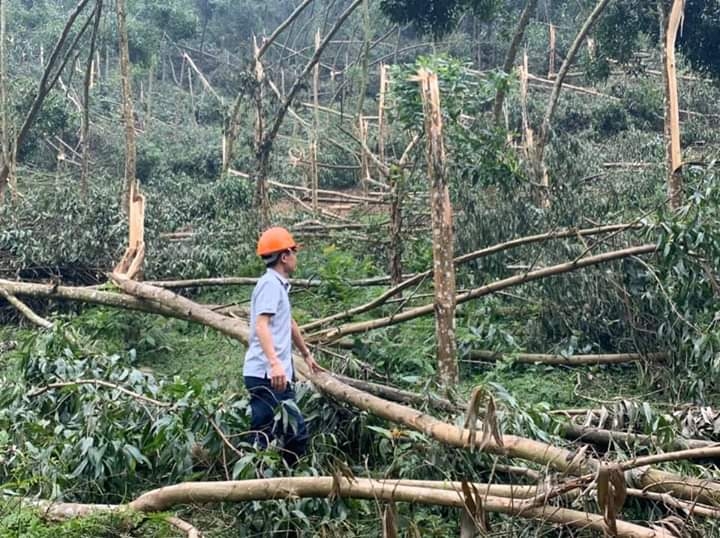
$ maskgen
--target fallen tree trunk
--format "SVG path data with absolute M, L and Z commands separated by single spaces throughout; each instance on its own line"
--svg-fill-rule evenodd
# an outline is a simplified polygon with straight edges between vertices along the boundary
M 35 284 L 0 280 L 0 286 L 14 294 L 80 301 L 153 313 L 201 323 L 214 328 L 246 344 L 248 337 L 247 327 L 237 320 L 220 315 L 169 291 L 138 283 L 116 275 L 117 282 L 126 291 L 139 297 L 132 297 L 91 289 Z M 412 428 L 450 446 L 467 447 L 470 434 L 468 430 L 445 423 L 411 408 L 376 397 L 349 386 L 325 373 L 313 374 L 306 368 L 304 361 L 295 360 L 297 372 L 310 380 L 324 393 L 393 422 Z M 581 472 L 594 470 L 599 462 L 591 459 L 584 462 L 577 462 L 572 451 L 521 437 L 504 435 L 502 447 L 491 442 L 485 447 L 487 451 L 537 462 L 555 469 L 568 472 Z M 631 486 L 671 493 L 682 498 L 711 503 L 720 501 L 720 487 L 717 483 L 684 477 L 651 468 L 635 469 L 625 474 L 631 482 Z
M 603 429 L 583 427 L 575 424 L 566 424 L 561 427 L 560 432 L 564 437 L 570 440 L 588 442 L 605 447 L 613 443 L 621 444 L 626 447 L 636 445 L 640 445 L 648 447 L 655 447 L 663 443 L 655 436 Z M 674 438 L 670 445 L 673 450 L 707 448 L 717 445 L 710 441 L 695 439 Z
M 441 489 L 427 486 L 428 481 L 422 481 L 423 486 L 413 486 L 411 481 L 374 480 L 361 478 L 309 477 L 292 477 L 237 481 L 215 482 L 189 482 L 161 488 L 146 493 L 126 505 L 84 505 L 72 503 L 34 503 L 52 520 L 91 514 L 100 511 L 118 511 L 125 509 L 146 513 L 166 511 L 178 505 L 187 504 L 219 502 L 238 502 L 316 497 L 325 498 L 334 496 L 454 507 L 466 510 L 466 499 L 462 489 L 454 490 L 455 484 L 443 485 Z M 496 490 L 498 486 L 478 484 L 477 489 L 482 498 L 482 508 L 487 512 L 492 512 L 604 532 L 606 523 L 601 515 L 548 505 L 530 506 L 523 502 L 520 494 L 510 498 L 488 495 L 487 492 Z M 666 531 L 655 530 L 628 522 L 617 520 L 617 529 L 620 536 L 643 538 L 672 538 L 672 534 Z M 515 492 L 531 492 L 535 486 L 517 486 Z
M 312 373 L 300 357 L 294 356 L 294 365 L 297 372 L 309 380 L 324 393 L 387 420 L 407 426 L 449 446 L 467 448 L 474 437 L 469 430 L 446 423 L 412 408 L 385 400 L 349 386 L 336 379 L 326 372 Z M 491 439 L 483 441 L 479 435 L 473 443 L 488 452 L 532 461 L 569 474 L 582 474 L 596 472 L 601 462 L 592 458 L 582 459 L 573 451 L 534 440 L 512 435 L 502 435 L 501 444 Z M 249 333 L 247 326 L 236 320 L 224 317 L 172 292 L 129 280 L 121 275 L 112 274 L 112 278 L 123 290 L 140 298 L 164 305 L 165 309 L 177 312 L 179 317 L 184 317 L 214 328 L 231 337 L 247 344 Z M 631 487 L 648 488 L 662 492 L 667 492 L 682 498 L 713 504 L 720 501 L 720 483 L 686 477 L 645 466 L 647 467 L 629 469 L 626 475 Z
M 333 374 L 334 377 L 350 386 L 388 400 L 408 404 L 421 406 L 426 404 L 435 409 L 450 413 L 457 413 L 465 409 L 466 406 L 462 403 L 454 403 L 449 400 L 427 394 L 420 394 L 390 386 L 357 379 L 343 375 Z
M 596 354 L 574 355 L 567 356 L 551 354 L 508 353 L 480 350 L 470 350 L 467 355 L 471 359 L 478 359 L 482 361 L 496 361 L 508 357 L 514 362 L 529 364 L 559 365 L 576 366 L 607 364 L 616 364 L 640 361 L 660 361 L 668 358 L 668 353 L 650 353 Z
M 458 295 L 456 303 L 458 304 L 514 286 L 540 279 L 569 272 L 582 268 L 628 257 L 651 253 L 657 251 L 657 246 L 653 244 L 646 244 L 578 259 L 573 261 L 552 266 L 502 279 Z M 351 323 L 338 327 L 316 332 L 305 337 L 308 342 L 326 342 L 338 339 L 346 335 L 359 333 L 392 325 L 397 323 L 433 313 L 435 307 L 434 303 L 408 309 L 391 316 L 368 321 Z
M 518 238 L 484 248 L 479 250 L 464 254 L 453 259 L 454 265 L 459 265 L 521 246 L 556 239 L 571 237 L 582 237 L 642 228 L 643 224 L 635 223 L 629 224 L 616 224 L 584 229 L 564 229 Z M 353 316 L 370 310 L 385 303 L 388 299 L 396 296 L 402 291 L 421 282 L 425 279 L 434 275 L 432 269 L 407 277 L 404 281 L 389 289 L 375 299 L 367 303 L 303 325 L 301 329 L 305 331 L 316 328 L 328 323 Z

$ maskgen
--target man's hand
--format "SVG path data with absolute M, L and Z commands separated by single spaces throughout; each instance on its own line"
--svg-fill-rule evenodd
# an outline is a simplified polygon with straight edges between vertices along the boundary
M 271 376 L 270 383 L 271 381 L 271 386 L 275 391 L 282 392 L 286 390 L 288 381 L 283 367 L 279 360 L 277 360 L 271 364 L 270 372 Z
M 307 365 L 310 369 L 312 373 L 316 373 L 321 372 L 326 370 L 320 366 L 315 360 L 312 354 L 308 352 L 309 353 L 302 355 Z

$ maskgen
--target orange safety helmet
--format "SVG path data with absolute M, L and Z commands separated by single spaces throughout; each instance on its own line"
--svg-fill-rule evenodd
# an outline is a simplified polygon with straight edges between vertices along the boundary
M 292 248 L 297 248 L 298 246 L 295 242 L 291 234 L 284 227 L 272 227 L 263 232 L 258 241 L 257 248 L 257 254 L 260 256 L 268 256 Z

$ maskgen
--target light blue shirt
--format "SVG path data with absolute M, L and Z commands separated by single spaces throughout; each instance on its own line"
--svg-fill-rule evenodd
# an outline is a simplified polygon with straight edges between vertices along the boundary
M 257 377 L 270 379 L 270 364 L 261 347 L 256 332 L 257 317 L 262 314 L 271 315 L 269 326 L 275 351 L 284 368 L 286 377 L 291 381 L 293 377 L 291 327 L 292 320 L 289 296 L 290 282 L 274 269 L 269 268 L 259 280 L 252 293 L 250 315 L 250 338 L 243 369 L 243 376 Z

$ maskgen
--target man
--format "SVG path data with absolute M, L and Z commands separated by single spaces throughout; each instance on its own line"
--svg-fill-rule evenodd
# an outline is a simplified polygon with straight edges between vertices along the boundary
M 294 466 L 307 450 L 308 435 L 303 417 L 294 403 L 295 395 L 293 384 L 295 378 L 292 360 L 292 343 L 297 347 L 309 368 L 314 372 L 322 370 L 311 354 L 292 315 L 289 297 L 290 284 L 288 280 L 297 267 L 297 245 L 288 231 L 280 227 L 274 227 L 265 231 L 258 241 L 257 254 L 262 257 L 267 269 L 254 288 L 251 301 L 250 338 L 243 370 L 244 381 L 251 398 L 251 425 L 257 446 L 264 448 L 277 436 L 283 443 L 283 457 L 289 466 Z M 291 420 L 274 422 L 275 409 L 284 401 L 292 402 L 285 409 Z

